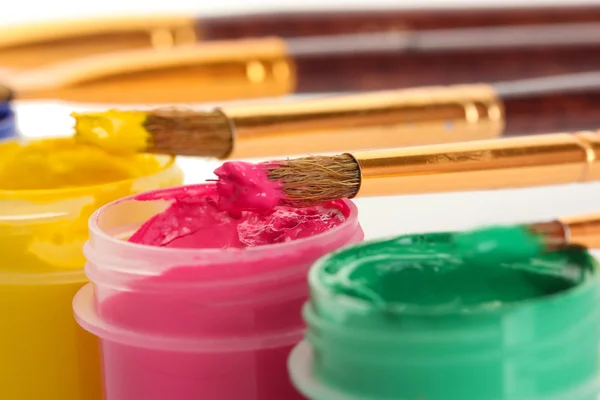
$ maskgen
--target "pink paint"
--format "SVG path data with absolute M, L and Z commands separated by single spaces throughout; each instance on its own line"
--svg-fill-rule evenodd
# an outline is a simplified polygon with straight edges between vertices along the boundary
M 219 204 L 221 209 L 236 212 L 243 210 L 259 212 L 269 212 L 275 208 L 284 196 L 281 185 L 268 179 L 264 165 L 237 161 L 235 162 L 227 162 L 213 172 L 219 177 L 217 184 L 217 189 L 220 195 Z
M 132 243 L 179 248 L 239 248 L 286 242 L 308 237 L 325 231 L 344 222 L 346 218 L 344 214 L 345 203 L 339 201 L 301 209 L 275 206 L 269 191 L 270 183 L 258 183 L 250 178 L 255 183 L 247 186 L 253 200 L 247 202 L 239 200 L 227 201 L 222 189 L 228 196 L 236 185 L 228 182 L 226 177 L 219 181 L 227 181 L 222 185 L 207 185 L 183 188 L 178 191 L 169 191 L 160 198 L 173 202 L 168 209 L 150 219 L 129 239 Z M 225 209 L 231 211 L 223 211 L 222 206 L 226 202 Z
M 288 380 L 286 365 L 289 351 L 303 337 L 304 327 L 300 310 L 308 295 L 306 272 L 315 260 L 328 252 L 363 239 L 363 233 L 358 223 L 356 206 L 347 201 L 337 201 L 309 209 L 300 210 L 277 207 L 270 209 L 254 202 L 233 201 L 223 212 L 218 198 L 216 185 L 195 185 L 153 192 L 113 203 L 98 211 L 91 219 L 91 238 L 86 247 L 87 264 L 86 272 L 95 285 L 79 293 L 73 305 L 80 325 L 102 338 L 103 363 L 107 400 L 293 400 L 302 399 Z M 128 242 L 110 237 L 128 230 L 133 226 L 142 226 Z M 147 206 L 166 200 L 172 202 L 167 210 L 156 215 L 156 210 Z M 249 207 L 255 211 L 238 211 Z

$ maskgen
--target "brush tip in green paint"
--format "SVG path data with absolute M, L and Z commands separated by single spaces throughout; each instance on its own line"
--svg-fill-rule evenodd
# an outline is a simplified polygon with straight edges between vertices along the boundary
M 479 264 L 495 264 L 515 261 L 534 257 L 545 251 L 544 236 L 532 232 L 527 225 L 499 225 L 497 226 L 490 226 L 462 232 L 457 232 L 454 237 L 454 243 L 456 254 L 466 261 Z

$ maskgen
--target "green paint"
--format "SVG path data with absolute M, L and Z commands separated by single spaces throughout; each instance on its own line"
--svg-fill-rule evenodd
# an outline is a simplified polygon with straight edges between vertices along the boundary
M 310 271 L 311 297 L 303 312 L 308 326 L 305 343 L 313 353 L 311 372 L 303 375 L 294 370 L 295 354 L 291 359 L 292 376 L 298 387 L 312 400 L 331 400 L 335 398 L 385 400 L 469 400 L 595 400 L 599 392 L 600 360 L 597 350 L 600 344 L 600 286 L 594 259 L 582 248 L 567 248 L 559 252 L 543 253 L 536 257 L 496 266 L 470 262 L 456 253 L 455 233 L 438 233 L 423 235 L 410 235 L 383 241 L 367 242 L 338 251 L 318 261 Z
M 333 293 L 342 293 L 371 302 L 374 306 L 387 307 L 391 304 L 407 307 L 425 307 L 449 310 L 455 310 L 524 300 L 554 293 L 567 289 L 583 281 L 590 271 L 579 267 L 581 263 L 566 262 L 565 257 L 576 257 L 587 253 L 572 249 L 562 253 L 552 253 L 533 261 L 507 263 L 496 251 L 487 252 L 482 250 L 469 251 L 465 246 L 467 239 L 457 246 L 456 239 L 465 235 L 443 233 L 439 234 L 404 236 L 390 240 L 374 242 L 355 247 L 350 251 L 342 251 L 327 259 L 326 267 L 319 269 L 317 280 Z M 491 229 L 486 231 L 503 243 L 518 236 L 513 230 Z M 523 245 L 524 251 L 518 251 L 517 261 L 527 254 L 539 254 L 539 251 L 530 251 Z
M 500 262 L 511 262 L 534 257 L 543 252 L 545 248 L 542 237 L 530 231 L 526 225 L 509 225 L 505 226 L 494 226 L 456 233 L 454 239 L 457 253 L 471 263 L 490 264 L 496 264 Z

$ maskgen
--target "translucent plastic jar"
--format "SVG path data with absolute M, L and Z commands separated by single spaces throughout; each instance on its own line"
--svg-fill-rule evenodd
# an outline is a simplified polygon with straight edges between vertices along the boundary
M 586 251 L 567 250 L 509 265 L 479 265 L 468 268 L 451 264 L 429 244 L 450 243 L 450 234 L 426 234 L 363 243 L 330 255 L 318 261 L 309 273 L 311 296 L 303 311 L 308 327 L 306 337 L 293 351 L 289 361 L 289 368 L 293 381 L 305 396 L 312 400 L 471 400 L 596 400 L 600 391 L 600 306 L 600 282 L 596 262 Z
M 147 176 L 91 186 L 38 190 L 0 190 L 0 305 L 0 318 L 2 325 L 0 336 L 0 398 L 8 400 L 98 400 L 102 398 L 101 388 L 98 344 L 95 337 L 79 327 L 72 315 L 72 298 L 87 281 L 83 268 L 85 263 L 82 248 L 88 237 L 87 221 L 94 210 L 113 200 L 141 191 L 181 184 L 183 176 L 171 157 L 158 157 L 157 171 Z M 11 141 L 0 143 L 0 158 L 6 154 Z
M 92 282 L 78 293 L 74 302 L 75 313 L 81 326 L 101 338 L 105 385 L 107 400 L 284 400 L 303 399 L 292 386 L 287 376 L 286 361 L 292 347 L 302 338 L 305 328 L 301 316 L 301 308 L 308 295 L 306 274 L 310 266 L 317 258 L 339 247 L 361 241 L 364 235 L 357 219 L 357 209 L 353 203 L 345 202 L 347 218 L 341 225 L 311 237 L 288 242 L 242 249 L 183 249 L 138 245 L 119 239 L 128 237 L 144 222 L 165 209 L 165 200 L 141 201 L 129 198 L 106 205 L 92 216 L 90 224 L 91 235 L 85 249 L 87 260 L 86 272 Z

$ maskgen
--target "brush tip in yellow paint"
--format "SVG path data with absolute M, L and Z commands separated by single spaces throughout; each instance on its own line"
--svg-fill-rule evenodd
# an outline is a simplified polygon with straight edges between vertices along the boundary
M 107 151 L 117 153 L 133 153 L 142 152 L 146 150 L 150 136 L 144 126 L 147 117 L 147 113 L 140 111 L 129 111 L 109 110 L 109 111 L 89 113 L 72 113 L 71 115 L 75 120 L 75 138 L 77 142 L 93 145 L 100 147 Z

